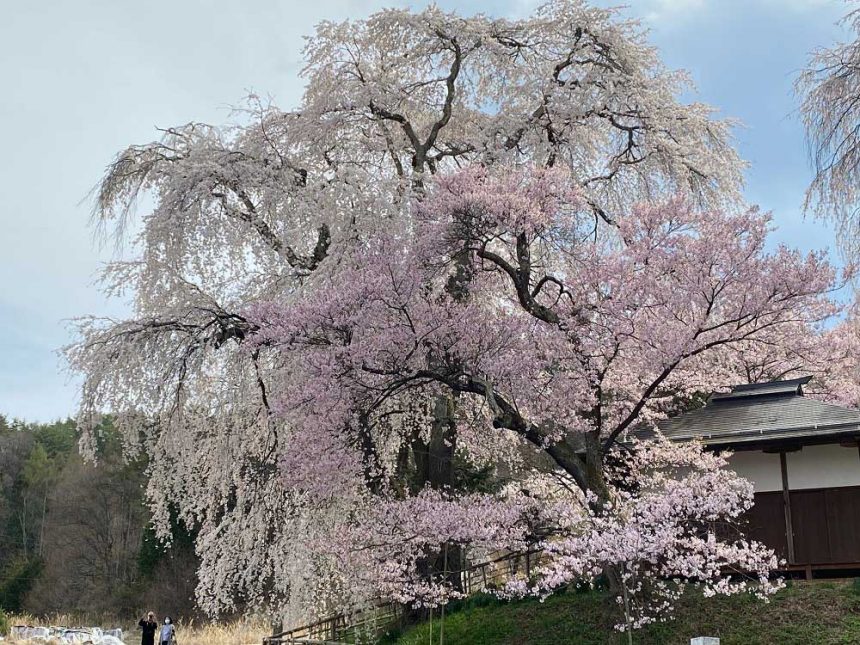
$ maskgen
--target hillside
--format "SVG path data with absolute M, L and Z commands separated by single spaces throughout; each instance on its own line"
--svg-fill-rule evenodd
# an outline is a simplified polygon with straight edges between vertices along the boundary
M 707 599 L 691 592 L 681 601 L 676 621 L 655 625 L 634 634 L 636 645 L 688 645 L 692 636 L 720 636 L 722 645 L 817 645 L 860 644 L 860 582 L 813 581 L 791 583 L 766 605 L 748 596 Z M 612 631 L 615 609 L 605 595 L 597 592 L 581 593 L 569 592 L 548 598 L 544 603 L 533 600 L 504 603 L 485 597 L 477 597 L 445 617 L 445 645 L 612 645 L 626 643 L 626 638 Z M 425 645 L 438 642 L 440 622 L 437 618 L 432 625 L 425 623 L 381 641 L 386 645 Z
M 147 461 L 145 454 L 129 461 L 122 455 L 122 441 L 109 416 L 102 419 L 95 448 L 98 464 L 85 460 L 78 452 L 79 433 L 74 419 L 47 423 L 29 423 L 7 419 L 0 413 L 0 611 L 46 615 L 69 612 L 102 615 L 131 620 L 146 608 L 176 617 L 192 618 L 199 614 L 192 601 L 198 561 L 193 548 L 193 534 L 175 521 L 171 528 L 175 539 L 169 547 L 156 540 L 150 512 L 144 502 Z

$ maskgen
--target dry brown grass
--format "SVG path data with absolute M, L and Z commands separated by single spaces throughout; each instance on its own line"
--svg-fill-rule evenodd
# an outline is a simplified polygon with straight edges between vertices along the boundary
M 176 622 L 177 645 L 260 645 L 264 637 L 269 634 L 269 627 L 264 619 L 250 619 L 228 623 L 207 623 L 198 621 Z M 122 627 L 125 641 L 129 645 L 134 645 L 141 640 L 136 626 L 125 622 L 102 617 L 102 619 L 64 614 L 49 616 L 41 619 L 31 615 L 13 615 L 9 617 L 9 625 L 54 626 L 67 626 L 98 625 L 103 628 Z M 8 640 L 4 642 L 16 645 L 59 645 L 59 641 Z
M 228 624 L 209 623 L 205 624 L 177 624 L 178 645 L 260 645 L 264 637 L 270 633 L 268 625 L 263 621 L 252 620 Z

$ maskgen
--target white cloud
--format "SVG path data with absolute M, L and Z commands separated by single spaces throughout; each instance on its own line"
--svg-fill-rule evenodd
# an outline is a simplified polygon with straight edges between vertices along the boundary
M 669 25 L 676 26 L 689 20 L 700 16 L 704 13 L 721 14 L 742 12 L 756 6 L 770 10 L 779 10 L 784 12 L 801 13 L 813 12 L 825 8 L 844 8 L 846 12 L 854 0 L 632 0 L 624 5 L 627 13 L 632 16 L 640 18 L 652 25 L 664 27 Z M 605 2 L 598 0 L 599 4 L 612 6 L 617 3 Z

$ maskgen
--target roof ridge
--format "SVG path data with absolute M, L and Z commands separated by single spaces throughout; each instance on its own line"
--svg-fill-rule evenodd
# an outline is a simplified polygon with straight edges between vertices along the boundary
M 773 395 L 786 395 L 803 396 L 802 386 L 806 384 L 811 380 L 813 376 L 804 376 L 793 379 L 775 380 L 766 382 L 741 384 L 733 386 L 729 392 L 713 392 L 708 398 L 708 402 Z

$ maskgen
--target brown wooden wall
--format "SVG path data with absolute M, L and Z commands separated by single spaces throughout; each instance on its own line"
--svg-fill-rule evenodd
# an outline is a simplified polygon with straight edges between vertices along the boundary
M 774 549 L 778 556 L 782 559 L 788 560 L 787 539 L 785 527 L 785 518 L 782 491 L 756 493 L 754 504 L 747 515 L 749 537 L 759 541 Z
M 860 486 L 789 491 L 790 506 L 795 558 L 790 564 L 805 565 L 860 564 Z M 748 532 L 750 537 L 761 541 L 774 549 L 780 557 L 788 560 L 788 537 L 785 528 L 785 513 L 783 492 L 755 493 L 755 504 L 748 515 Z

